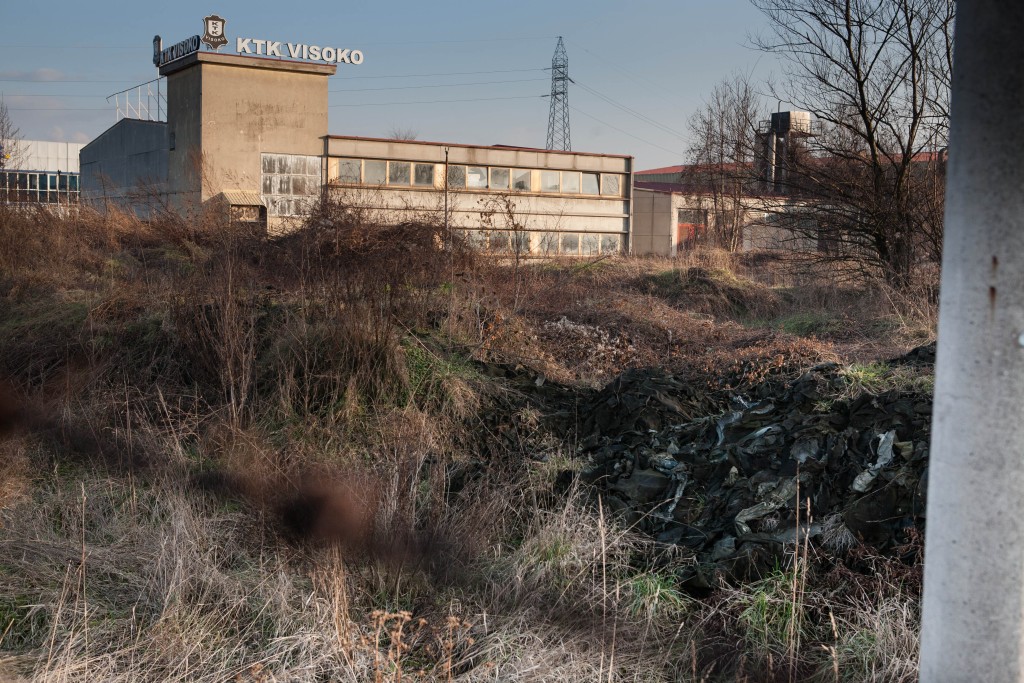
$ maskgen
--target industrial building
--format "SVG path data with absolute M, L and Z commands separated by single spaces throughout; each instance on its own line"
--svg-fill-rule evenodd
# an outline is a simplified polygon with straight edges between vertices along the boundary
M 224 210 L 232 219 L 254 223 L 272 235 L 288 231 L 301 223 L 323 190 L 362 209 L 377 220 L 395 222 L 417 218 L 446 221 L 480 247 L 499 252 L 586 255 L 620 253 L 630 249 L 633 157 L 514 147 L 378 139 L 328 135 L 328 80 L 339 63 L 252 55 L 239 38 L 240 54 L 223 54 L 182 43 L 172 49 L 155 50 L 160 75 L 166 77 L 166 121 L 121 120 L 81 150 L 83 200 L 96 204 L 113 201 L 144 213 L 155 203 L 181 211 Z
M 79 154 L 83 144 L 66 142 L 31 140 L 19 140 L 8 150 L 4 150 L 5 163 L 0 166 L 0 203 L 15 204 L 47 204 L 55 206 L 75 204 L 79 201 Z
M 700 243 L 704 236 L 720 227 L 715 221 L 728 222 L 735 234 L 733 248 L 743 250 L 783 250 L 812 251 L 819 248 L 818 240 L 808 238 L 815 230 L 793 230 L 794 221 L 799 222 L 806 202 L 790 196 L 788 178 L 793 152 L 800 142 L 814 133 L 809 112 L 784 111 L 772 113 L 758 131 L 755 163 L 716 165 L 681 165 L 636 171 L 634 175 L 634 215 L 632 253 L 639 255 L 676 256 Z

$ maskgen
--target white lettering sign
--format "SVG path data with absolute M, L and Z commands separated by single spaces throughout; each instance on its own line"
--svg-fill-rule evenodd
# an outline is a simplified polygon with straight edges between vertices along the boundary
M 315 61 L 338 64 L 350 64 L 357 65 L 363 63 L 364 55 L 360 50 L 355 50 L 296 43 L 285 43 L 261 39 L 238 37 L 236 41 L 236 53 L 241 54 L 258 55 L 283 58 L 287 52 L 287 58 Z
M 159 36 L 154 37 L 154 63 L 158 68 L 170 62 L 199 51 L 200 47 L 200 35 L 195 35 L 171 46 L 165 49 L 160 49 L 162 46 Z

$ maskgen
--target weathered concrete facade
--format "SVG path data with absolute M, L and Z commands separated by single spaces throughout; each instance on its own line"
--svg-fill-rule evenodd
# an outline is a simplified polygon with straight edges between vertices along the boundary
M 376 220 L 399 221 L 418 217 L 443 221 L 447 201 L 449 225 L 465 231 L 471 242 L 490 251 L 540 255 L 592 255 L 624 252 L 628 249 L 632 214 L 632 157 L 497 146 L 480 146 L 353 137 L 328 136 L 326 146 L 326 177 L 331 193 L 370 212 Z
M 328 77 L 336 72 L 336 66 L 293 61 L 202 52 L 198 52 L 163 66 L 160 72 L 168 78 L 167 92 L 169 148 L 168 163 L 168 188 L 182 206 L 195 207 L 224 192 L 262 193 L 263 154 L 320 156 L 328 123 Z M 272 215 L 270 229 L 274 231 L 278 218 Z

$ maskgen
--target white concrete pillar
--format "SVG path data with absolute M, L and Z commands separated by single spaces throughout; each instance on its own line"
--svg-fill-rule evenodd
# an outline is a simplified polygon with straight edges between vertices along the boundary
M 995 0 L 958 2 L 952 111 L 933 432 L 929 473 L 920 679 L 925 683 L 979 681 L 992 683 L 1024 681 L 1024 270 L 1024 3 Z

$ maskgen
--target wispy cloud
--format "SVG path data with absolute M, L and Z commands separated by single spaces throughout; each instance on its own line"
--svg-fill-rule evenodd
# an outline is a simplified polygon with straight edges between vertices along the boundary
M 25 70 L 0 71 L 0 80 L 15 81 L 38 82 L 50 82 L 69 79 L 67 74 L 59 70 L 50 68 L 40 68 L 32 70 L 24 71 Z

